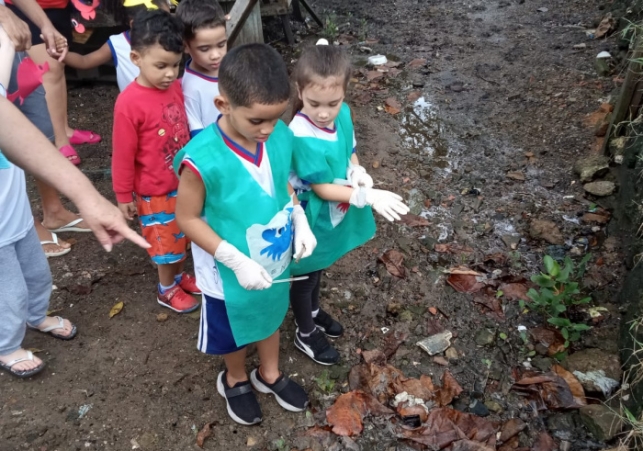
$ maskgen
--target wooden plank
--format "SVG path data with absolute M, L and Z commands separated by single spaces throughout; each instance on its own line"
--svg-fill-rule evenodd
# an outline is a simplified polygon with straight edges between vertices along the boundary
M 305 8 L 312 18 L 319 26 L 323 28 L 324 24 L 314 11 L 310 5 L 308 4 L 307 0 L 295 0 L 300 2 L 304 7 Z
M 266 1 L 264 0 L 261 4 L 261 13 L 262 17 L 279 16 L 288 14 L 290 8 L 291 0 L 278 0 Z
M 251 14 L 258 16 L 260 32 L 262 32 L 260 9 L 259 4 L 257 0 L 236 0 L 230 12 L 230 19 L 227 23 L 228 45 L 232 47 L 240 34 Z M 259 37 L 255 31 L 251 30 L 255 35 L 256 40 L 253 42 L 262 42 L 263 38 L 262 33 Z M 256 29 L 256 19 L 253 18 L 254 19 L 248 24 Z

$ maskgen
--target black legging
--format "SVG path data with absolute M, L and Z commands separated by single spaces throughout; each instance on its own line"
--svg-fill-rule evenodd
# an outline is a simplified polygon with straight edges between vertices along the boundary
M 290 292 L 290 300 L 293 312 L 300 332 L 306 334 L 313 332 L 315 328 L 312 312 L 319 309 L 319 299 L 321 275 L 322 270 L 306 274 L 308 279 L 293 282 Z

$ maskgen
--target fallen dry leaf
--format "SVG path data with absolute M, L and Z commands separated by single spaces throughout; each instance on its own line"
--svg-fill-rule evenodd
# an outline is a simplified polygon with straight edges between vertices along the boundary
M 383 344 L 383 354 L 385 355 L 386 359 L 390 359 L 396 352 L 400 346 L 408 337 L 410 333 L 399 331 L 395 331 L 388 334 Z
M 611 13 L 608 13 L 602 20 L 596 30 L 594 34 L 597 39 L 602 37 L 606 35 L 614 27 L 615 23 L 615 19 L 613 18 Z
M 551 356 L 565 351 L 565 340 L 561 333 L 557 329 L 544 327 L 533 327 L 529 332 L 534 342 L 548 348 L 548 355 Z
M 470 247 L 456 243 L 447 243 L 449 244 L 441 243 L 437 243 L 433 246 L 435 251 L 441 253 L 448 253 L 456 255 L 459 254 L 469 254 L 473 253 L 473 249 Z
M 435 396 L 435 400 L 437 404 L 441 407 L 449 405 L 453 400 L 453 399 L 461 394 L 463 390 L 462 388 L 449 371 L 444 371 L 442 378 L 442 385 L 437 391 Z
M 500 321 L 504 321 L 504 313 L 500 299 L 495 296 L 490 296 L 485 294 L 473 296 L 473 302 L 482 306 L 489 310 L 488 314 L 495 319 Z
M 392 115 L 400 114 L 402 107 L 401 103 L 398 100 L 393 97 L 390 97 L 385 100 L 385 104 L 384 108 L 386 112 Z
M 109 317 L 110 319 L 121 312 L 124 306 L 124 304 L 121 300 L 121 302 L 116 303 L 111 309 L 109 313 Z
M 478 282 L 476 275 L 467 274 L 451 273 L 447 278 L 447 283 L 457 291 L 464 293 L 474 293 L 479 291 L 485 286 L 484 283 Z
M 425 375 L 421 375 L 420 379 L 408 378 L 402 375 L 397 377 L 393 384 L 395 394 L 406 392 L 410 395 L 412 395 L 417 398 L 420 398 L 425 401 L 432 399 L 435 393 L 435 389 L 433 384 L 431 378 Z
M 407 67 L 412 68 L 417 68 L 425 66 L 427 62 L 427 60 L 422 58 L 418 58 L 414 59 L 407 64 Z
M 544 373 L 528 372 L 512 386 L 512 389 L 520 393 L 528 399 L 534 406 L 537 410 L 556 409 L 565 409 L 582 407 L 576 400 L 569 386 L 564 378 L 553 372 Z
M 578 406 L 583 406 L 587 405 L 585 394 L 583 387 L 577 378 L 572 373 L 568 371 L 560 365 L 556 364 L 552 366 L 552 371 L 564 379 L 571 391 L 573 397 L 575 401 Z
M 367 71 L 365 75 L 367 80 L 370 81 L 376 80 L 383 77 L 384 75 L 384 73 L 383 72 L 375 71 Z
M 520 283 L 506 283 L 499 286 L 499 291 L 503 291 L 503 299 L 511 301 L 517 301 L 521 300 L 528 301 L 527 292 L 527 285 Z
M 362 357 L 367 364 L 374 363 L 381 365 L 385 365 L 387 360 L 386 356 L 381 350 L 376 349 L 374 350 L 367 350 L 361 352 Z
M 421 91 L 413 91 L 407 95 L 407 100 L 410 102 L 414 102 L 419 99 L 422 95 Z
M 401 61 L 396 61 L 388 60 L 386 64 L 385 62 L 385 66 L 391 68 L 396 68 L 403 64 Z
M 525 175 L 521 172 L 517 171 L 511 171 L 506 174 L 508 178 L 519 181 L 525 181 L 526 179 Z
M 433 362 L 439 365 L 444 366 L 448 366 L 449 364 L 447 360 L 444 357 L 440 356 L 434 356 L 433 358 Z
M 458 266 L 450 268 L 446 271 L 446 272 L 450 274 L 463 275 L 467 275 L 482 276 L 482 274 L 469 268 L 465 266 Z
M 399 415 L 403 420 L 404 423 L 407 424 L 413 420 L 413 416 L 417 418 L 418 427 L 427 420 L 428 416 L 428 411 L 425 407 L 418 405 L 409 406 L 408 403 L 401 403 L 397 406 L 396 410 Z
M 432 225 L 427 219 L 417 215 L 411 214 L 413 213 L 409 213 L 405 215 L 400 215 L 402 223 L 410 227 L 420 227 Z
M 362 419 L 368 415 L 389 415 L 394 413 L 391 410 L 383 405 L 372 395 L 359 391 L 352 391 L 347 393 L 340 395 L 335 402 L 326 412 L 326 417 L 328 422 L 332 427 L 332 432 L 341 436 L 355 436 L 360 434 L 363 429 Z
M 518 418 L 512 418 L 505 422 L 501 428 L 501 432 L 499 440 L 503 443 L 508 441 L 526 428 L 527 424 L 522 420 Z
M 503 253 L 496 253 L 492 254 L 489 254 L 484 257 L 484 263 L 486 264 L 490 264 L 492 263 L 499 266 L 504 266 L 507 261 L 508 257 Z
M 405 268 L 403 264 L 404 258 L 403 254 L 396 250 L 392 249 L 385 252 L 379 259 L 383 263 L 384 263 L 388 272 L 392 275 L 399 278 L 405 278 L 406 274 L 405 272 Z
M 554 451 L 558 448 L 555 442 L 551 436 L 546 432 L 542 431 L 539 435 L 534 444 L 531 451 Z
M 206 439 L 210 437 L 212 433 L 211 427 L 217 422 L 214 422 L 210 423 L 206 423 L 197 435 L 196 442 L 197 446 L 201 448 L 203 448 L 204 443 Z
M 372 99 L 374 95 L 370 92 L 366 91 L 362 91 L 361 93 L 353 96 L 352 99 L 354 104 L 359 105 L 365 105 L 369 103 Z
M 411 440 L 424 445 L 430 449 L 441 450 L 451 445 L 456 446 L 459 441 L 472 441 L 488 448 L 481 448 L 482 450 L 495 449 L 495 438 L 498 426 L 490 421 L 480 417 L 453 409 L 444 407 L 432 409 L 429 413 L 427 420 L 422 427 L 414 430 L 407 430 L 399 428 L 397 432 L 397 437 Z M 464 446 L 460 451 L 467 450 Z M 459 449 L 452 447 L 451 449 Z

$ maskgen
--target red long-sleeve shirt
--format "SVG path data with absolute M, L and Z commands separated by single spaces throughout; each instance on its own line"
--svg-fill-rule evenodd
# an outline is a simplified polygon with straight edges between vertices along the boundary
M 178 188 L 178 180 L 172 168 L 173 157 L 189 140 L 189 131 L 180 81 L 176 80 L 167 90 L 143 87 L 136 82 L 131 83 L 118 97 L 115 106 L 114 114 L 112 172 L 113 186 L 118 203 L 133 202 L 133 194 L 152 196 L 164 195 Z

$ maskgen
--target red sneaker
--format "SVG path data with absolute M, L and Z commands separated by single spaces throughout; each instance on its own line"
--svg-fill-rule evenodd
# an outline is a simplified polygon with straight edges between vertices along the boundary
M 195 294 L 199 295 L 202 294 L 196 283 L 196 278 L 186 272 L 183 272 L 181 282 L 180 280 L 179 286 L 187 293 Z
M 192 296 L 188 294 L 178 284 L 161 295 L 159 291 L 157 299 L 159 304 L 172 310 L 179 313 L 188 313 L 196 310 L 199 306 L 199 302 L 195 300 Z

